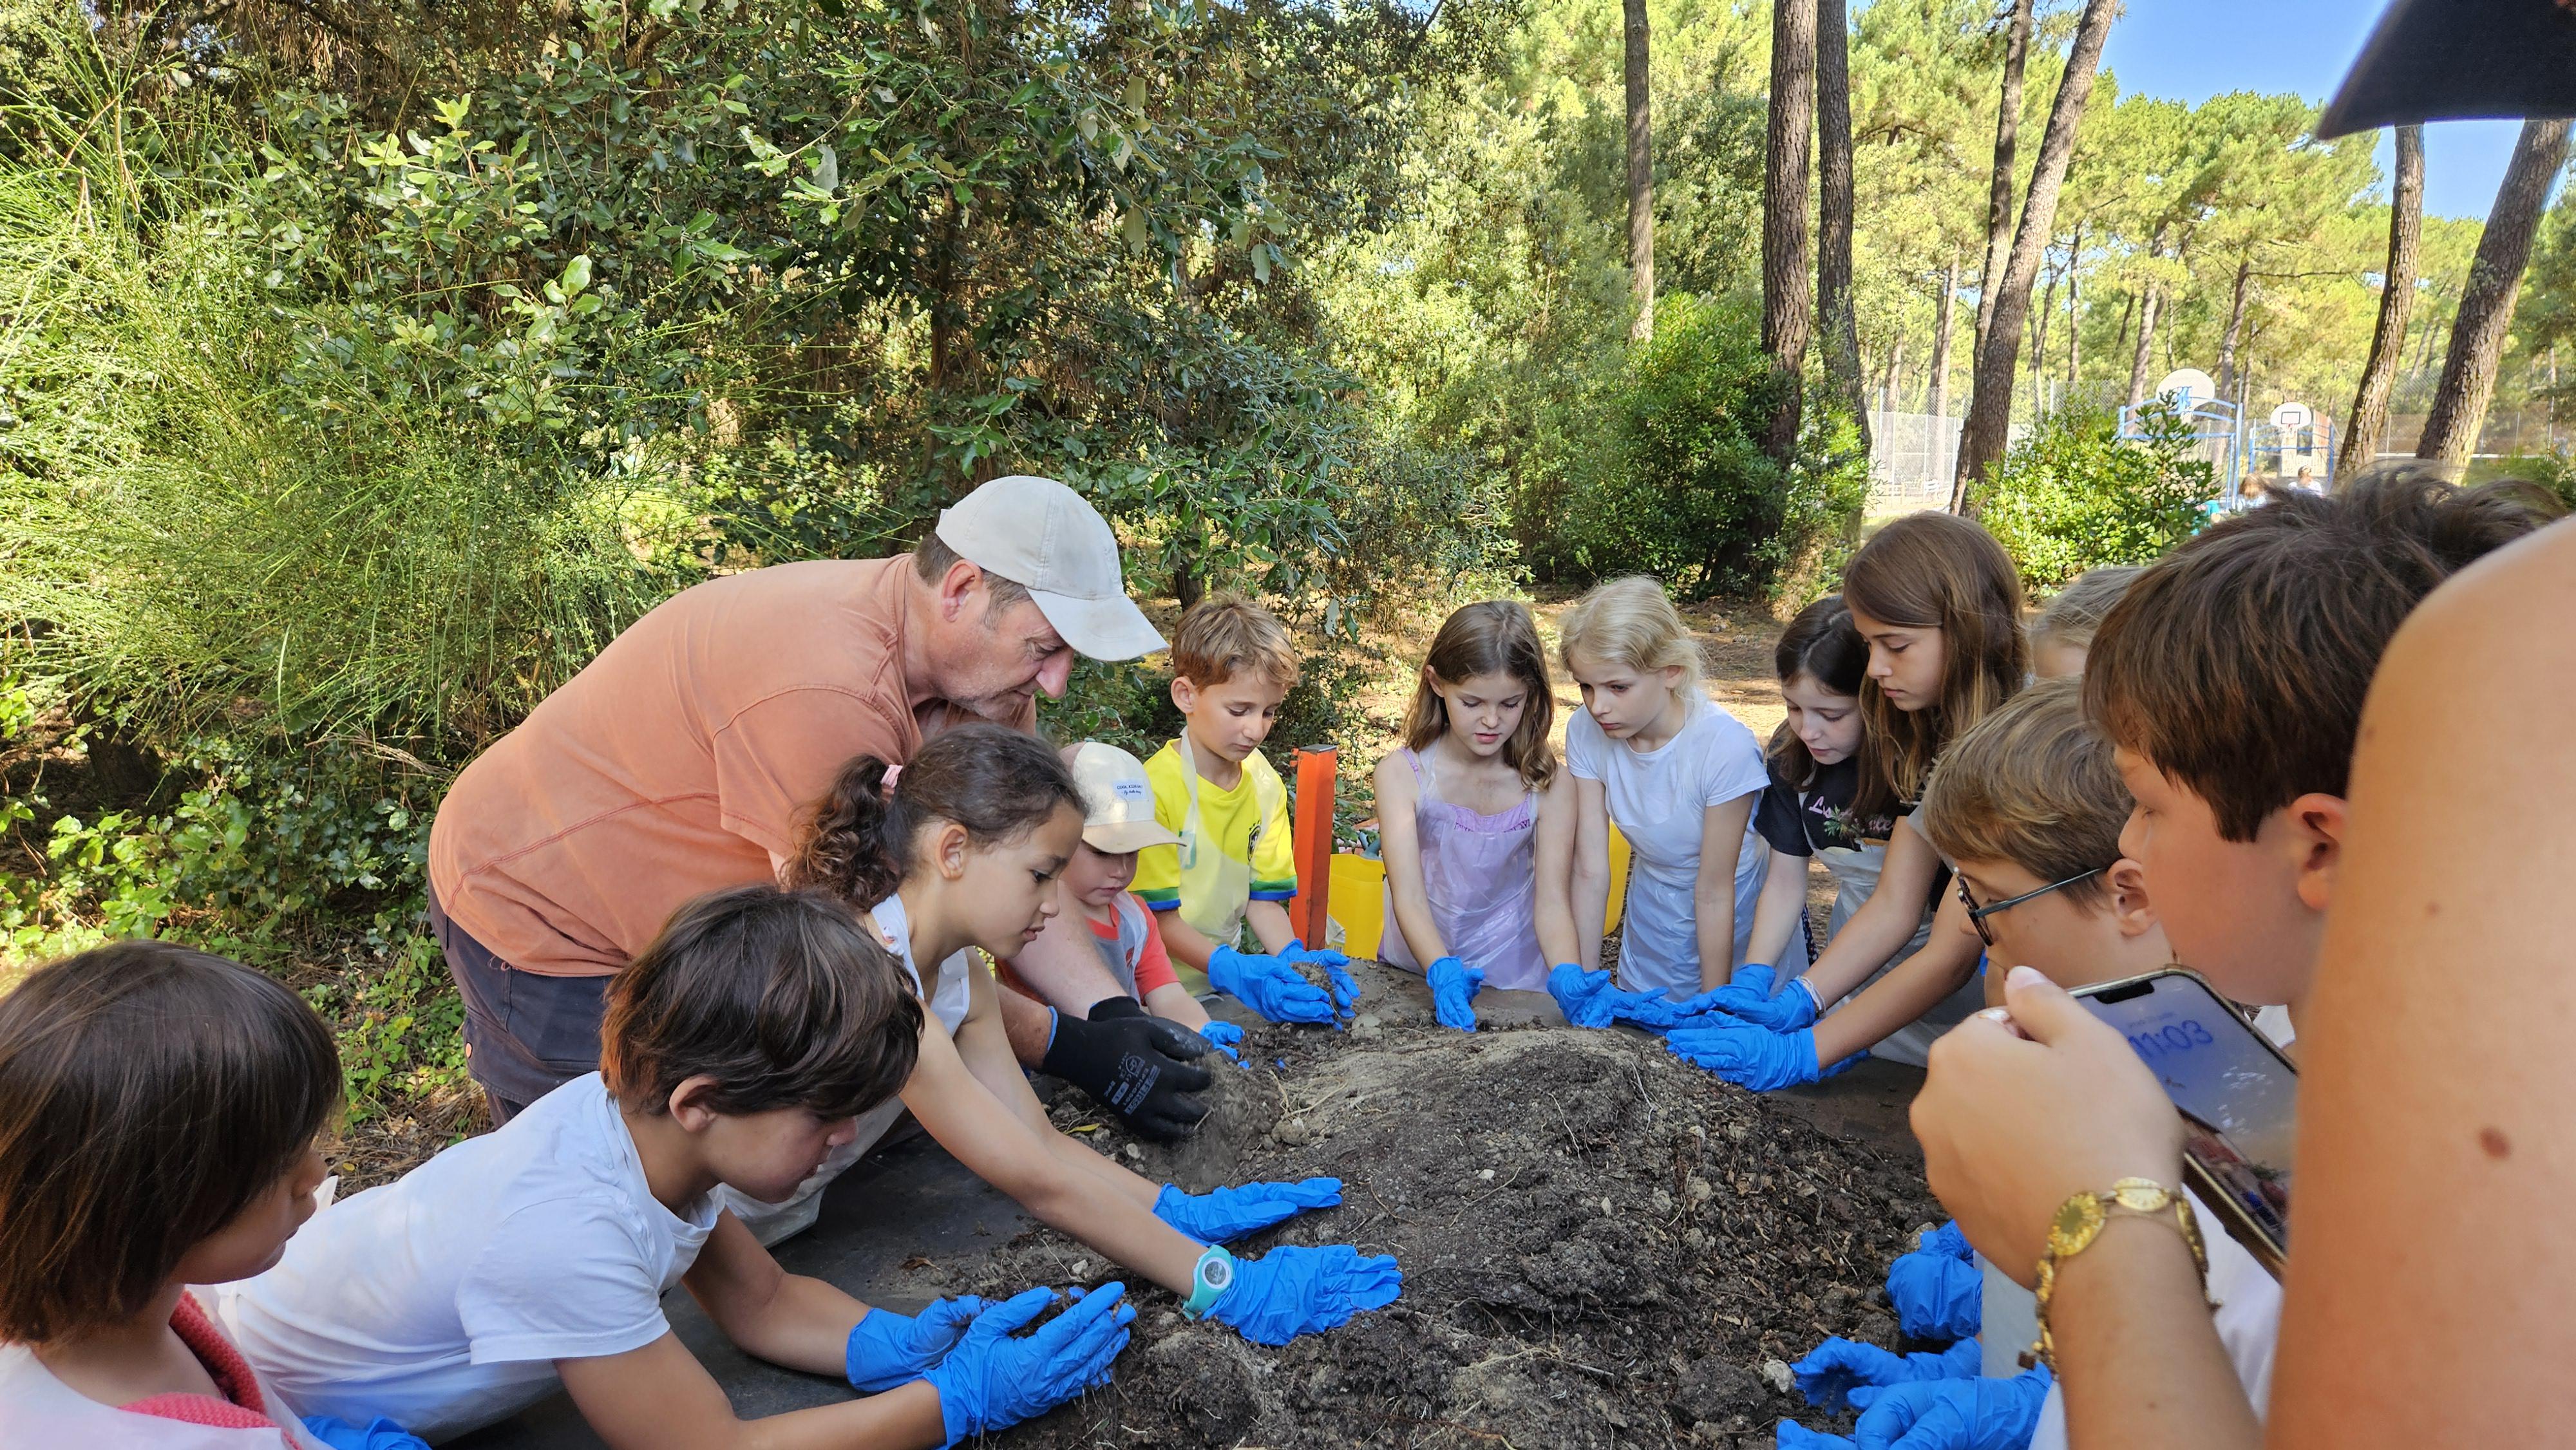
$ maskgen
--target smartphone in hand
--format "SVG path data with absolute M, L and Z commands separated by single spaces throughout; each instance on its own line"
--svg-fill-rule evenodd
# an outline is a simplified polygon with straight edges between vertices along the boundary
M 2089 985 L 2073 992 L 2098 1017 L 2117 1028 L 2163 1084 L 2185 1122 L 2185 1176 L 2204 1206 L 2277 1280 L 2286 1257 L 2295 1132 L 2296 1068 L 2271 1040 L 2195 973 L 2176 967 L 2138 977 Z

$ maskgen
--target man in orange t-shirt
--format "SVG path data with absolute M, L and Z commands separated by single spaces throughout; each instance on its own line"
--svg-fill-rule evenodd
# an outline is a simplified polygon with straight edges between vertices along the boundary
M 463 772 L 439 808 L 430 837 L 431 919 L 466 1004 L 470 1070 L 502 1122 L 557 1085 L 595 1069 L 605 985 L 683 903 L 710 890 L 772 878 L 793 850 L 805 816 L 849 759 L 869 753 L 899 764 L 942 727 L 976 717 L 1033 730 L 1036 693 L 1063 694 L 1074 654 L 1121 660 L 1164 648 L 1164 641 L 1124 593 L 1114 535 L 1087 501 L 1054 480 L 1015 476 L 986 483 L 942 515 L 917 552 L 884 560 L 785 563 L 699 584 L 648 612 Z M 1022 1057 L 1084 1087 L 1136 1080 L 1136 1052 L 1160 1069 L 1171 1039 L 1129 1043 L 1133 1028 L 1074 1015 L 1120 990 L 1086 953 L 1022 965 L 1063 1012 L 1012 995 L 1007 1021 Z M 1178 1093 L 1206 1083 L 1204 1071 L 1173 1058 L 1162 1078 Z

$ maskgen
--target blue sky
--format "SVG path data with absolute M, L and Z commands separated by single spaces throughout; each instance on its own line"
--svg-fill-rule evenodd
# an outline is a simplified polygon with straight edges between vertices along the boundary
M 2130 0 L 2106 43 L 2104 65 L 2115 73 L 2123 90 L 2198 103 L 2213 94 L 2239 90 L 2293 91 L 2317 103 L 2329 98 L 2358 54 L 2384 7 L 2383 0 Z M 2431 123 L 2426 128 L 2426 212 L 2434 216 L 2484 218 L 2504 171 L 2520 124 L 2511 120 Z M 2384 132 L 2379 146 L 2383 172 L 2390 168 L 2393 145 Z

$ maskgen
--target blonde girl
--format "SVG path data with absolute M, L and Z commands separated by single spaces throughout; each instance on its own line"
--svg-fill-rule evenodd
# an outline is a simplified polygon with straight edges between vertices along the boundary
M 1720 998 L 1716 1005 L 1735 1018 L 1675 1033 L 1671 1044 L 1686 1057 L 1742 1085 L 1763 1089 L 1814 1081 L 1825 1067 L 1864 1051 L 1920 1066 L 1932 1039 L 1984 1003 L 1973 977 L 1980 942 L 1947 890 L 1947 869 L 1910 819 L 1943 747 L 2022 688 L 2030 672 L 2017 571 L 2000 545 L 1979 525 L 1947 514 L 1919 513 L 1890 522 L 1847 565 L 1842 598 L 1869 657 L 1860 686 L 1860 768 L 1850 811 L 1855 818 L 1894 817 L 1877 883 L 1801 978 L 1767 999 Z M 1870 988 L 1819 1021 L 1822 1010 L 1866 985 Z
M 1748 822 L 1767 780 L 1762 753 L 1750 731 L 1700 693 L 1700 652 L 1656 580 L 1633 576 L 1596 587 L 1565 616 L 1560 658 L 1580 689 L 1585 708 L 1568 721 L 1565 752 L 1575 794 L 1571 841 L 1541 840 L 1539 937 L 1551 961 L 1589 972 L 1598 954 L 1609 895 L 1608 827 L 1616 822 L 1632 851 L 1618 973 L 1619 986 L 1633 992 L 1684 997 L 1727 983 L 1745 951 L 1766 857 Z
M 1381 760 L 1374 777 L 1387 879 L 1383 960 L 1430 975 L 1443 1022 L 1472 1031 L 1474 1018 L 1464 1003 L 1478 984 L 1513 990 L 1541 990 L 1549 964 L 1537 936 L 1537 841 L 1543 834 L 1571 840 L 1573 797 L 1549 740 L 1554 715 L 1542 643 L 1528 609 L 1515 601 L 1489 601 L 1461 607 L 1444 621 L 1423 664 L 1402 731 L 1404 744 Z

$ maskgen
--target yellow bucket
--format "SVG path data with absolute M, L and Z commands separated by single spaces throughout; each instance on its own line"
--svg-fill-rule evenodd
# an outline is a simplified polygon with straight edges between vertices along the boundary
M 1330 858 L 1329 916 L 1342 932 L 1339 949 L 1356 958 L 1375 957 L 1385 929 L 1385 869 L 1383 861 L 1339 852 Z M 1604 930 L 1615 930 L 1620 923 L 1630 854 L 1628 843 L 1614 825 L 1609 832 L 1611 888 Z

